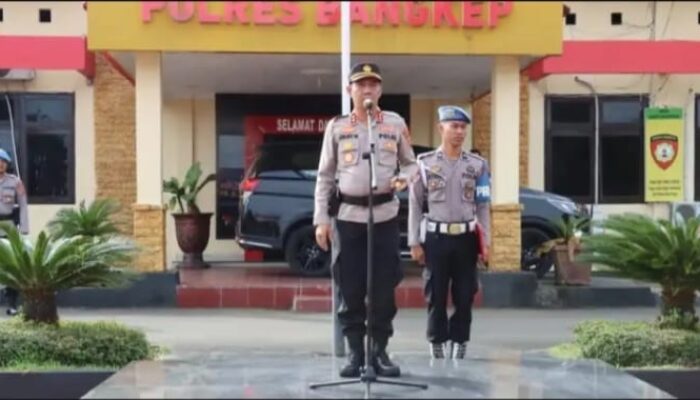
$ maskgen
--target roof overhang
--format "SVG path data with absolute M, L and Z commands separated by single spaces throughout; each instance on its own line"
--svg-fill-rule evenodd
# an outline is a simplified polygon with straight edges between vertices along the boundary
M 630 40 L 628 41 L 564 41 L 562 55 L 545 57 L 535 62 L 527 69 L 530 80 L 536 81 L 553 74 L 700 74 L 700 41 L 652 41 Z
M 95 63 L 94 54 L 87 50 L 87 42 L 85 37 L 75 36 L 20 36 L 0 35 L 0 69 L 25 69 L 48 70 L 76 70 L 91 80 L 95 77 Z

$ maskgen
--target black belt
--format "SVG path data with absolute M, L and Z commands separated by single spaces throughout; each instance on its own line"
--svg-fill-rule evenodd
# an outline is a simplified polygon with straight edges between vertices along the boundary
M 340 193 L 339 195 L 340 201 L 347 204 L 368 207 L 369 205 L 369 196 L 351 196 Z M 373 205 L 375 206 L 390 202 L 394 199 L 394 193 L 383 193 L 381 194 L 377 194 L 373 196 Z

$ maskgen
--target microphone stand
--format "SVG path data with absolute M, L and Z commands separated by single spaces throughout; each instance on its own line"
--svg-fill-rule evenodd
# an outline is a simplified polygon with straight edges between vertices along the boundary
M 378 188 L 376 177 L 376 143 L 375 136 L 372 131 L 371 105 L 364 104 L 367 111 L 367 131 L 368 131 L 370 147 L 368 152 L 362 154 L 362 158 L 369 160 L 370 187 L 368 199 L 367 249 L 367 290 L 365 299 L 366 305 L 366 317 L 365 321 L 367 328 L 367 336 L 365 352 L 365 364 L 364 369 L 361 369 L 360 378 L 328 382 L 308 385 L 310 389 L 345 385 L 359 383 L 365 383 L 365 399 L 369 399 L 371 392 L 371 383 L 377 383 L 408 387 L 420 388 L 427 391 L 429 385 L 423 384 L 411 383 L 385 379 L 377 377 L 373 362 L 373 342 L 372 338 L 373 328 L 372 320 L 373 312 L 373 264 L 374 244 L 373 240 L 374 228 L 373 197 L 373 192 Z

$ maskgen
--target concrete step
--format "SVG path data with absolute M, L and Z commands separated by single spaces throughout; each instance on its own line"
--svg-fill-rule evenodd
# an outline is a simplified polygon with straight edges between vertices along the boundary
M 302 295 L 295 297 L 293 302 L 292 311 L 301 312 L 330 312 L 332 308 L 332 300 L 330 296 L 308 296 Z

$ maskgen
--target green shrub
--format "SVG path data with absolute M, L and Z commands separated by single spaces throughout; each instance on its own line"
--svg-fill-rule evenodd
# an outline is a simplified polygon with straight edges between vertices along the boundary
M 672 365 L 687 367 L 700 367 L 700 333 L 695 331 L 672 329 L 661 329 L 657 324 L 641 322 L 585 321 L 574 328 L 575 344 L 579 347 L 584 358 L 600 359 L 605 362 L 618 367 L 642 367 Z
M 662 302 L 661 315 L 665 319 L 672 314 L 683 314 L 676 322 L 687 321 L 687 324 L 664 324 L 663 327 L 692 327 L 697 322 L 695 310 L 695 291 L 700 289 L 700 218 L 691 218 L 686 221 L 679 219 L 673 222 L 665 220 L 656 220 L 645 215 L 628 213 L 619 215 L 613 215 L 595 224 L 602 229 L 602 233 L 584 237 L 579 261 L 604 265 L 625 277 L 659 284 L 662 288 L 661 298 Z
M 51 364 L 74 367 L 87 366 L 97 366 L 109 368 L 121 368 L 133 361 L 155 358 L 160 351 L 158 347 L 150 345 L 143 333 L 116 323 L 108 322 L 87 323 L 83 322 L 65 322 L 58 325 L 39 324 L 20 320 L 14 320 L 0 324 L 0 368 L 16 365 L 28 364 L 32 365 Z
M 125 237 L 113 236 L 105 238 L 76 236 L 68 238 L 54 239 L 42 231 L 34 243 L 22 237 L 15 226 L 5 223 L 0 223 L 0 230 L 7 238 L 0 238 L 0 284 L 19 289 L 23 298 L 23 319 L 32 321 L 57 324 L 59 319 L 55 292 L 76 287 L 118 287 L 126 284 L 137 275 L 125 268 L 136 253 L 136 247 L 131 239 Z
M 115 215 L 119 210 L 119 204 L 115 199 L 108 198 L 104 199 L 96 199 L 86 207 L 85 200 L 81 201 L 77 209 L 69 208 L 64 208 L 58 211 L 53 219 L 48 223 L 47 227 L 52 237 L 58 239 L 79 236 L 105 238 L 111 236 L 118 235 L 119 231 L 113 220 Z

